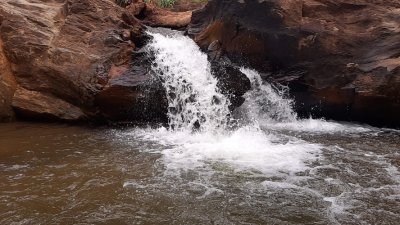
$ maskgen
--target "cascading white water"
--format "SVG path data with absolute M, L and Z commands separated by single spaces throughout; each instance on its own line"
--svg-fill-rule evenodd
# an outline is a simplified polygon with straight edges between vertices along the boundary
M 166 90 L 169 106 L 168 116 L 170 129 L 163 128 L 155 129 L 135 129 L 132 134 L 137 139 L 157 143 L 155 148 L 147 150 L 163 154 L 163 160 L 167 172 L 174 174 L 193 169 L 206 168 L 214 163 L 222 163 L 235 168 L 235 170 L 255 171 L 276 176 L 284 176 L 308 169 L 307 162 L 315 160 L 322 147 L 317 144 L 308 143 L 295 137 L 278 134 L 277 130 L 290 130 L 314 132 L 333 132 L 349 130 L 345 125 L 319 120 L 299 120 L 292 108 L 293 101 L 288 97 L 285 89 L 263 82 L 260 75 L 254 70 L 242 68 L 241 71 L 251 80 L 252 88 L 245 96 L 246 100 L 243 105 L 231 113 L 228 108 L 229 104 L 227 97 L 220 93 L 217 87 L 217 81 L 212 74 L 206 54 L 202 53 L 194 41 L 178 32 L 167 31 L 163 30 L 162 33 L 154 32 L 149 33 L 154 39 L 146 46 L 150 54 L 154 55 L 154 62 L 152 69 L 162 82 Z M 227 122 L 234 121 L 235 127 Z M 197 128 L 198 132 L 193 132 L 193 128 Z M 353 130 L 356 132 L 364 130 Z
M 260 120 L 267 123 L 282 122 L 293 122 L 297 120 L 297 116 L 293 109 L 293 100 L 287 97 L 288 92 L 287 88 L 283 86 L 279 86 L 267 83 L 263 81 L 260 75 L 257 71 L 250 69 L 245 68 L 241 68 L 241 72 L 245 74 L 249 79 L 251 83 L 251 90 L 244 96 L 246 100 L 244 105 L 240 108 L 245 109 L 245 115 L 241 114 L 241 116 L 245 116 L 252 121 L 258 123 Z
M 167 35 L 163 35 L 158 33 L 148 33 L 154 38 L 148 46 L 148 49 L 153 52 L 155 57 L 152 69 L 162 80 L 167 93 L 167 97 L 169 106 L 168 113 L 170 128 L 174 130 L 190 130 L 194 128 L 198 128 L 204 131 L 220 130 L 224 130 L 227 122 L 229 100 L 223 95 L 219 91 L 217 87 L 217 80 L 212 76 L 211 71 L 210 64 L 207 59 L 207 55 L 201 52 L 198 46 L 189 38 L 184 36 L 179 33 L 171 33 Z
M 170 32 L 166 34 L 148 32 L 154 38 L 147 47 L 155 57 L 152 69 L 162 80 L 167 93 L 169 107 L 168 111 L 169 125 L 172 130 L 191 130 L 198 127 L 203 131 L 224 131 L 227 127 L 229 111 L 229 101 L 227 97 L 221 94 L 217 86 L 217 79 L 212 75 L 210 66 L 207 57 L 191 39 L 177 32 Z M 296 114 L 292 108 L 292 100 L 286 97 L 287 90 L 264 82 L 258 72 L 250 69 L 241 68 L 241 72 L 245 74 L 251 81 L 252 89 L 245 97 L 247 102 L 238 110 L 245 111 L 240 113 L 240 117 L 237 121 L 241 121 L 242 125 L 257 123 L 260 120 L 264 122 L 292 122 L 296 120 Z M 248 121 L 243 121 L 244 117 Z
M 296 120 L 296 116 L 291 107 L 292 100 L 283 97 L 283 92 L 277 92 L 278 89 L 266 83 L 262 83 L 261 77 L 256 71 L 245 69 L 240 69 L 251 81 L 253 89 L 246 94 L 246 103 L 236 111 L 242 111 L 232 115 L 228 108 L 229 104 L 228 98 L 219 92 L 217 85 L 217 80 L 213 75 L 206 55 L 199 48 L 194 41 L 180 33 L 162 30 L 161 32 L 148 32 L 153 38 L 146 48 L 155 57 L 152 69 L 162 82 L 166 90 L 169 107 L 168 113 L 170 129 L 160 128 L 156 129 L 134 130 L 135 137 L 143 140 L 156 142 L 169 147 L 153 150 L 164 155 L 163 160 L 168 171 L 174 173 L 178 171 L 205 167 L 208 163 L 221 162 L 245 170 L 254 170 L 264 173 L 278 174 L 282 171 L 289 173 L 303 170 L 306 166 L 305 162 L 313 158 L 313 154 L 319 151 L 320 147 L 294 138 L 290 139 L 280 137 L 270 133 L 259 126 L 259 120 L 269 119 L 267 121 L 286 122 Z M 227 121 L 234 121 L 236 126 L 232 126 Z M 198 132 L 192 132 L 195 127 L 199 127 Z M 235 116 L 248 118 L 244 120 L 238 119 Z

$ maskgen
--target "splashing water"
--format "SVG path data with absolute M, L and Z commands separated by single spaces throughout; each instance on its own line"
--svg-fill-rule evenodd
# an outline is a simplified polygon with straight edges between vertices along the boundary
M 250 171 L 277 176 L 284 176 L 306 170 L 309 164 L 318 159 L 318 155 L 323 147 L 318 144 L 309 143 L 294 136 L 287 136 L 275 131 L 285 130 L 303 132 L 335 132 L 339 131 L 364 132 L 367 128 L 348 127 L 344 125 L 320 120 L 299 120 L 292 107 L 293 101 L 288 96 L 288 91 L 285 87 L 264 82 L 257 71 L 241 67 L 240 71 L 248 77 L 251 82 L 251 90 L 244 96 L 246 100 L 243 105 L 231 113 L 228 107 L 230 103 L 227 97 L 220 92 L 217 86 L 217 79 L 213 76 L 207 55 L 203 53 L 192 39 L 184 36 L 179 32 L 162 29 L 156 29 L 148 32 L 153 38 L 147 47 L 148 52 L 155 57 L 152 67 L 153 72 L 162 81 L 167 93 L 168 105 L 169 129 L 164 128 L 154 129 L 136 129 L 130 134 L 138 139 L 154 143 L 156 147 L 147 150 L 151 152 L 157 152 L 163 154 L 163 161 L 169 174 L 178 174 L 182 171 L 196 170 L 207 168 L 216 163 L 221 163 L 240 171 Z
M 192 39 L 184 36 L 179 32 L 161 29 L 157 29 L 148 33 L 153 37 L 147 48 L 150 54 L 154 55 L 153 71 L 161 80 L 166 90 L 169 107 L 168 111 L 169 123 L 169 129 L 136 129 L 130 134 L 141 140 L 157 143 L 161 145 L 147 151 L 162 153 L 167 172 L 172 174 L 207 167 L 215 163 L 224 163 L 236 170 L 249 171 L 255 171 L 276 176 L 307 170 L 309 163 L 316 159 L 322 145 L 308 143 L 293 136 L 285 136 L 277 133 L 273 130 L 285 130 L 333 132 L 346 129 L 344 125 L 318 120 L 298 120 L 296 113 L 292 110 L 293 101 L 288 96 L 287 88 L 263 82 L 259 72 L 241 67 L 240 71 L 250 79 L 252 88 L 245 96 L 246 102 L 232 113 L 228 110 L 229 99 L 221 93 L 217 86 L 217 79 L 213 76 L 207 55 L 203 53 Z M 235 126 L 227 124 L 234 120 Z
M 293 122 L 297 120 L 297 116 L 292 107 L 293 101 L 287 97 L 288 90 L 285 86 L 278 86 L 271 84 L 263 82 L 262 78 L 258 72 L 254 70 L 245 68 L 241 68 L 240 71 L 248 77 L 251 83 L 252 89 L 245 96 L 245 104 L 241 107 L 246 109 L 245 115 L 240 115 L 250 117 L 249 119 L 254 122 L 262 121 L 271 123 L 272 122 Z
M 192 131 L 194 127 L 199 129 L 204 132 L 215 132 L 220 133 L 226 131 L 230 112 L 228 107 L 230 103 L 228 98 L 221 93 L 217 86 L 217 79 L 212 75 L 210 63 L 207 58 L 207 55 L 202 52 L 193 40 L 177 32 L 169 32 L 165 34 L 149 32 L 153 39 L 147 47 L 150 52 L 154 55 L 154 61 L 152 69 L 162 81 L 167 93 L 168 105 L 169 129 L 177 131 Z M 257 71 L 241 67 L 240 71 L 248 77 L 251 82 L 252 90 L 244 96 L 246 100 L 244 104 L 238 111 L 242 111 L 234 121 L 241 121 L 241 126 L 252 125 L 256 125 L 260 123 L 295 122 L 297 115 L 292 109 L 293 101 L 287 97 L 288 90 L 284 87 L 263 82 L 261 77 Z
M 207 59 L 207 55 L 201 52 L 198 46 L 192 40 L 177 33 L 167 36 L 156 33 L 148 33 L 154 38 L 147 48 L 155 54 L 155 59 L 152 68 L 163 81 L 167 93 L 167 97 L 169 105 L 168 111 L 169 123 L 170 128 L 174 130 L 190 130 L 194 128 L 199 128 L 203 131 L 218 130 L 224 130 L 227 122 L 229 100 L 223 95 L 219 91 L 217 87 L 217 80 L 212 76 L 211 71 L 210 64 Z
M 345 151 L 336 145 L 339 141 L 334 140 L 330 142 L 327 134 L 351 139 L 365 134 L 369 137 L 373 136 L 374 128 L 363 126 L 311 119 L 299 119 L 293 109 L 293 101 L 288 96 L 287 87 L 265 83 L 257 71 L 245 68 L 239 70 L 249 78 L 252 89 L 244 95 L 246 100 L 243 105 L 232 112 L 228 110 L 229 100 L 217 89 L 217 80 L 213 77 L 207 57 L 192 40 L 177 33 L 165 35 L 157 33 L 150 33 L 154 38 L 148 47 L 155 55 L 155 62 L 152 69 L 164 83 L 169 104 L 169 129 L 162 127 L 158 129 L 135 129 L 122 135 L 122 140 L 130 139 L 146 143 L 145 151 L 162 155 L 159 161 L 163 167 L 163 174 L 156 181 L 154 187 L 146 186 L 131 181 L 124 183 L 125 187 L 152 189 L 157 192 L 172 180 L 172 189 L 207 189 L 196 198 L 203 199 L 227 195 L 230 201 L 238 198 L 238 194 L 254 197 L 261 205 L 249 208 L 285 208 L 283 218 L 288 215 L 302 213 L 311 208 L 305 217 L 301 215 L 293 217 L 296 223 L 308 223 L 307 218 L 312 218 L 314 212 L 321 211 L 322 224 L 340 224 L 345 220 L 358 225 L 360 213 L 352 213 L 356 204 L 364 204 L 352 196 L 356 193 L 367 193 L 384 190 L 390 200 L 398 198 L 398 171 L 387 159 L 371 162 L 365 159 L 373 167 L 381 167 L 380 173 L 389 183 L 375 189 L 374 180 L 370 183 L 374 188 L 365 188 L 348 183 L 347 179 L 361 177 L 352 170 L 358 166 L 348 165 L 343 169 L 342 160 L 337 155 L 353 159 L 355 164 L 359 165 L 359 159 L 372 156 L 378 158 L 383 157 L 372 153 Z M 282 206 L 282 196 L 286 196 L 287 202 L 299 205 L 294 207 Z M 303 206 L 304 201 L 311 203 L 312 207 Z M 200 127 L 197 131 L 193 133 L 193 127 Z M 237 205 L 252 204 L 247 202 L 242 202 Z
M 251 82 L 252 89 L 244 96 L 246 100 L 242 106 L 237 110 L 238 112 L 236 116 L 240 117 L 240 120 L 247 124 L 255 124 L 266 129 L 281 130 L 286 130 L 302 132 L 309 132 L 310 134 L 323 133 L 351 132 L 352 133 L 366 132 L 371 131 L 371 127 L 363 126 L 357 126 L 354 124 L 349 124 L 333 122 L 329 122 L 323 119 L 314 119 L 310 118 L 306 119 L 299 119 L 296 112 L 293 109 L 294 101 L 289 98 L 289 91 L 287 87 L 277 84 L 271 84 L 263 81 L 261 76 L 257 71 L 247 68 L 241 68 L 240 71 L 248 77 Z
M 217 86 L 217 80 L 211 72 L 211 67 L 206 55 L 201 51 L 194 41 L 180 33 L 160 30 L 161 32 L 148 32 L 153 38 L 147 49 L 155 58 L 152 69 L 161 80 L 166 90 L 169 107 L 168 113 L 169 121 L 169 128 L 137 130 L 133 131 L 133 135 L 137 138 L 162 144 L 161 148 L 157 147 L 153 150 L 163 154 L 167 171 L 172 173 L 203 168 L 218 163 L 226 164 L 237 170 L 247 171 L 251 170 L 259 173 L 280 175 L 284 172 L 290 174 L 304 170 L 308 164 L 304 162 L 314 159 L 314 154 L 318 153 L 321 147 L 317 144 L 310 144 L 293 137 L 283 137 L 262 129 L 260 125 L 261 121 L 276 122 L 291 122 L 296 121 L 296 115 L 292 108 L 292 100 L 286 97 L 286 90 L 263 82 L 259 74 L 254 70 L 242 68 L 241 72 L 251 80 L 252 90 L 245 95 L 246 100 L 243 106 L 239 108 L 240 114 L 230 115 L 228 98 L 221 93 Z M 230 121 L 235 121 L 235 130 L 231 127 Z M 197 132 L 193 132 L 193 128 L 198 128 Z

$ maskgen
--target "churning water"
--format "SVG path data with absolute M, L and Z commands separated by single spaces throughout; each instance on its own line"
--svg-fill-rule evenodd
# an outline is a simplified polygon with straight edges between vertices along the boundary
M 305 162 L 314 160 L 320 149 L 319 144 L 310 144 L 295 138 L 273 134 L 262 129 L 267 123 L 277 123 L 296 122 L 296 115 L 292 109 L 292 101 L 285 97 L 285 90 L 262 82 L 260 75 L 255 71 L 243 68 L 241 70 L 251 81 L 252 89 L 247 95 L 245 104 L 230 116 L 228 97 L 221 94 L 217 86 L 217 80 L 213 77 L 210 64 L 207 57 L 191 39 L 177 32 L 164 34 L 150 33 L 154 39 L 148 46 L 149 53 L 155 55 L 153 70 L 163 82 L 167 92 L 169 107 L 168 115 L 170 120 L 169 129 L 163 128 L 156 129 L 134 130 L 132 135 L 143 140 L 156 142 L 169 147 L 153 149 L 164 155 L 164 161 L 168 172 L 178 173 L 183 170 L 194 169 L 209 167 L 216 163 L 223 163 L 235 170 L 251 170 L 275 175 L 303 171 L 306 167 Z
M 15 123 L 0 126 L 0 224 L 394 224 L 400 222 L 400 132 L 396 130 L 380 129 L 368 126 L 311 119 L 299 120 L 292 109 L 292 101 L 287 96 L 285 87 L 264 83 L 256 71 L 244 68 L 240 70 L 251 80 L 252 90 L 245 95 L 246 102 L 232 113 L 228 109 L 229 101 L 218 89 L 207 59 L 192 40 L 176 32 L 152 32 L 153 39 L 146 49 L 156 57 L 152 69 L 165 86 L 169 104 L 169 127 L 112 129 L 108 128 L 94 129 L 61 125 Z
M 155 142 L 167 147 L 152 149 L 164 155 L 164 162 L 168 172 L 173 172 L 178 174 L 182 171 L 193 170 L 213 166 L 213 163 L 222 163 L 234 170 L 250 171 L 277 176 L 289 175 L 306 170 L 308 164 L 317 159 L 321 149 L 320 145 L 307 142 L 294 137 L 270 132 L 269 127 L 283 127 L 290 124 L 296 126 L 300 122 L 292 108 L 292 100 L 287 97 L 287 89 L 263 82 L 260 75 L 254 70 L 243 68 L 239 70 L 251 80 L 252 89 L 245 95 L 246 102 L 231 114 L 229 110 L 229 101 L 227 97 L 221 94 L 217 86 L 217 81 L 212 74 L 211 67 L 206 54 L 201 51 L 194 41 L 178 32 L 163 31 L 165 33 L 148 33 L 154 38 L 147 47 L 149 54 L 154 54 L 155 58 L 152 69 L 162 81 L 166 90 L 169 104 L 169 129 L 162 127 L 158 129 L 135 129 L 131 134 L 142 140 Z M 323 121 L 317 121 L 320 125 L 327 124 Z M 309 120 L 311 123 L 316 120 Z

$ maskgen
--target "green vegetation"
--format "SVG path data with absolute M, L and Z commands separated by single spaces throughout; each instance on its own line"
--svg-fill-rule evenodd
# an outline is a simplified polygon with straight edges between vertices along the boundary
M 154 2 L 159 6 L 164 8 L 171 7 L 175 4 L 177 0 L 145 0 L 145 2 Z
M 167 8 L 165 7 L 171 7 L 175 4 L 176 0 L 157 0 L 157 4 L 161 7 Z

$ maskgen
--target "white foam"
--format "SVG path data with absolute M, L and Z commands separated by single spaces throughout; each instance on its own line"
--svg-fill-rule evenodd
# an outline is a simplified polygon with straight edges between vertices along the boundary
M 185 131 L 179 132 L 173 132 L 163 128 L 156 130 L 135 130 L 130 134 L 145 141 L 154 141 L 163 145 L 158 149 L 152 150 L 163 154 L 163 161 L 166 166 L 167 171 L 174 172 L 199 168 L 206 167 L 211 164 L 217 162 L 226 164 L 236 171 L 254 171 L 270 175 L 275 175 L 290 174 L 308 169 L 307 162 L 316 159 L 317 155 L 321 148 L 319 145 L 307 143 L 303 141 L 293 138 L 284 142 L 280 137 L 266 133 L 258 128 L 246 126 L 234 131 L 221 133 L 205 132 L 190 133 Z
M 337 163 L 327 163 L 328 159 L 322 157 L 319 163 L 310 166 L 322 153 L 323 146 L 309 143 L 292 136 L 293 133 L 280 131 L 309 132 L 306 134 L 333 133 L 355 133 L 375 131 L 374 128 L 313 119 L 298 119 L 292 107 L 293 102 L 288 96 L 287 88 L 264 82 L 257 71 L 243 68 L 240 70 L 251 80 L 252 88 L 245 96 L 246 102 L 233 113 L 232 121 L 238 121 L 234 126 L 224 126 L 231 120 L 227 119 L 229 101 L 218 90 L 217 81 L 212 75 L 207 57 L 191 39 L 175 33 L 165 35 L 150 32 L 154 39 L 148 47 L 155 55 L 153 70 L 163 82 L 167 95 L 169 106 L 169 128 L 149 129 L 135 129 L 122 135 L 129 135 L 125 140 L 135 140 L 135 143 L 144 143 L 139 147 L 141 151 L 161 154 L 160 162 L 165 168 L 163 179 L 179 182 L 181 177 L 184 182 L 189 177 L 197 182 L 188 182 L 188 187 L 200 192 L 199 198 L 217 195 L 224 195 L 223 185 L 213 185 L 216 177 L 218 183 L 220 175 L 244 175 L 248 178 L 260 177 L 264 180 L 256 179 L 245 183 L 249 188 L 253 186 L 268 191 L 285 189 L 296 195 L 304 193 L 331 204 L 326 212 L 333 224 L 340 224 L 334 217 L 338 214 L 347 214 L 348 210 L 359 204 L 352 194 L 367 191 L 358 184 L 347 183 L 343 185 L 341 180 L 335 177 L 325 177 L 325 170 L 343 171 L 343 167 Z M 398 170 L 382 158 L 379 162 L 396 183 L 391 188 L 398 189 Z M 340 154 L 348 151 L 338 146 L 323 148 L 333 154 Z M 126 181 L 123 185 L 124 188 L 132 187 L 136 189 L 148 188 L 139 183 Z M 358 177 L 360 176 L 346 165 L 344 171 L 351 176 Z M 320 191 L 311 189 L 321 181 L 325 183 Z M 346 192 L 336 193 L 335 186 L 346 187 Z M 362 156 L 373 161 L 372 154 L 362 152 Z M 388 197 L 398 199 L 398 192 L 394 192 Z M 200 129 L 193 133 L 196 123 L 200 124 Z M 324 194 L 330 187 L 334 188 L 332 193 Z M 317 182 L 306 183 L 306 179 L 313 179 Z M 266 175 L 275 179 L 265 179 Z
M 316 134 L 321 133 L 358 133 L 367 132 L 371 131 L 371 128 L 364 126 L 353 124 L 345 124 L 336 122 L 332 122 L 321 119 L 314 119 L 311 118 L 307 119 L 298 119 L 294 121 L 288 122 L 282 122 L 274 123 L 269 121 L 265 121 L 260 124 L 271 129 L 280 130 L 299 131 L 303 131 Z
M 10 167 L 5 168 L 5 171 L 9 171 L 20 170 L 25 169 L 29 167 L 29 165 L 21 165 L 15 164 L 17 165 L 8 166 Z
M 259 73 L 254 70 L 246 68 L 241 68 L 241 72 L 245 74 L 251 81 L 252 88 L 245 96 L 246 102 L 238 109 L 240 117 L 248 117 L 251 123 L 255 123 L 267 129 L 297 131 L 303 131 L 313 133 L 335 133 L 339 132 L 352 133 L 367 132 L 372 130 L 365 126 L 361 126 L 353 124 L 349 125 L 327 121 L 323 119 L 298 119 L 296 114 L 293 109 L 293 100 L 289 98 L 287 86 L 274 85 L 263 81 Z
M 143 185 L 133 181 L 127 181 L 123 183 L 123 188 L 131 188 L 140 189 L 144 189 L 148 187 L 145 185 Z

